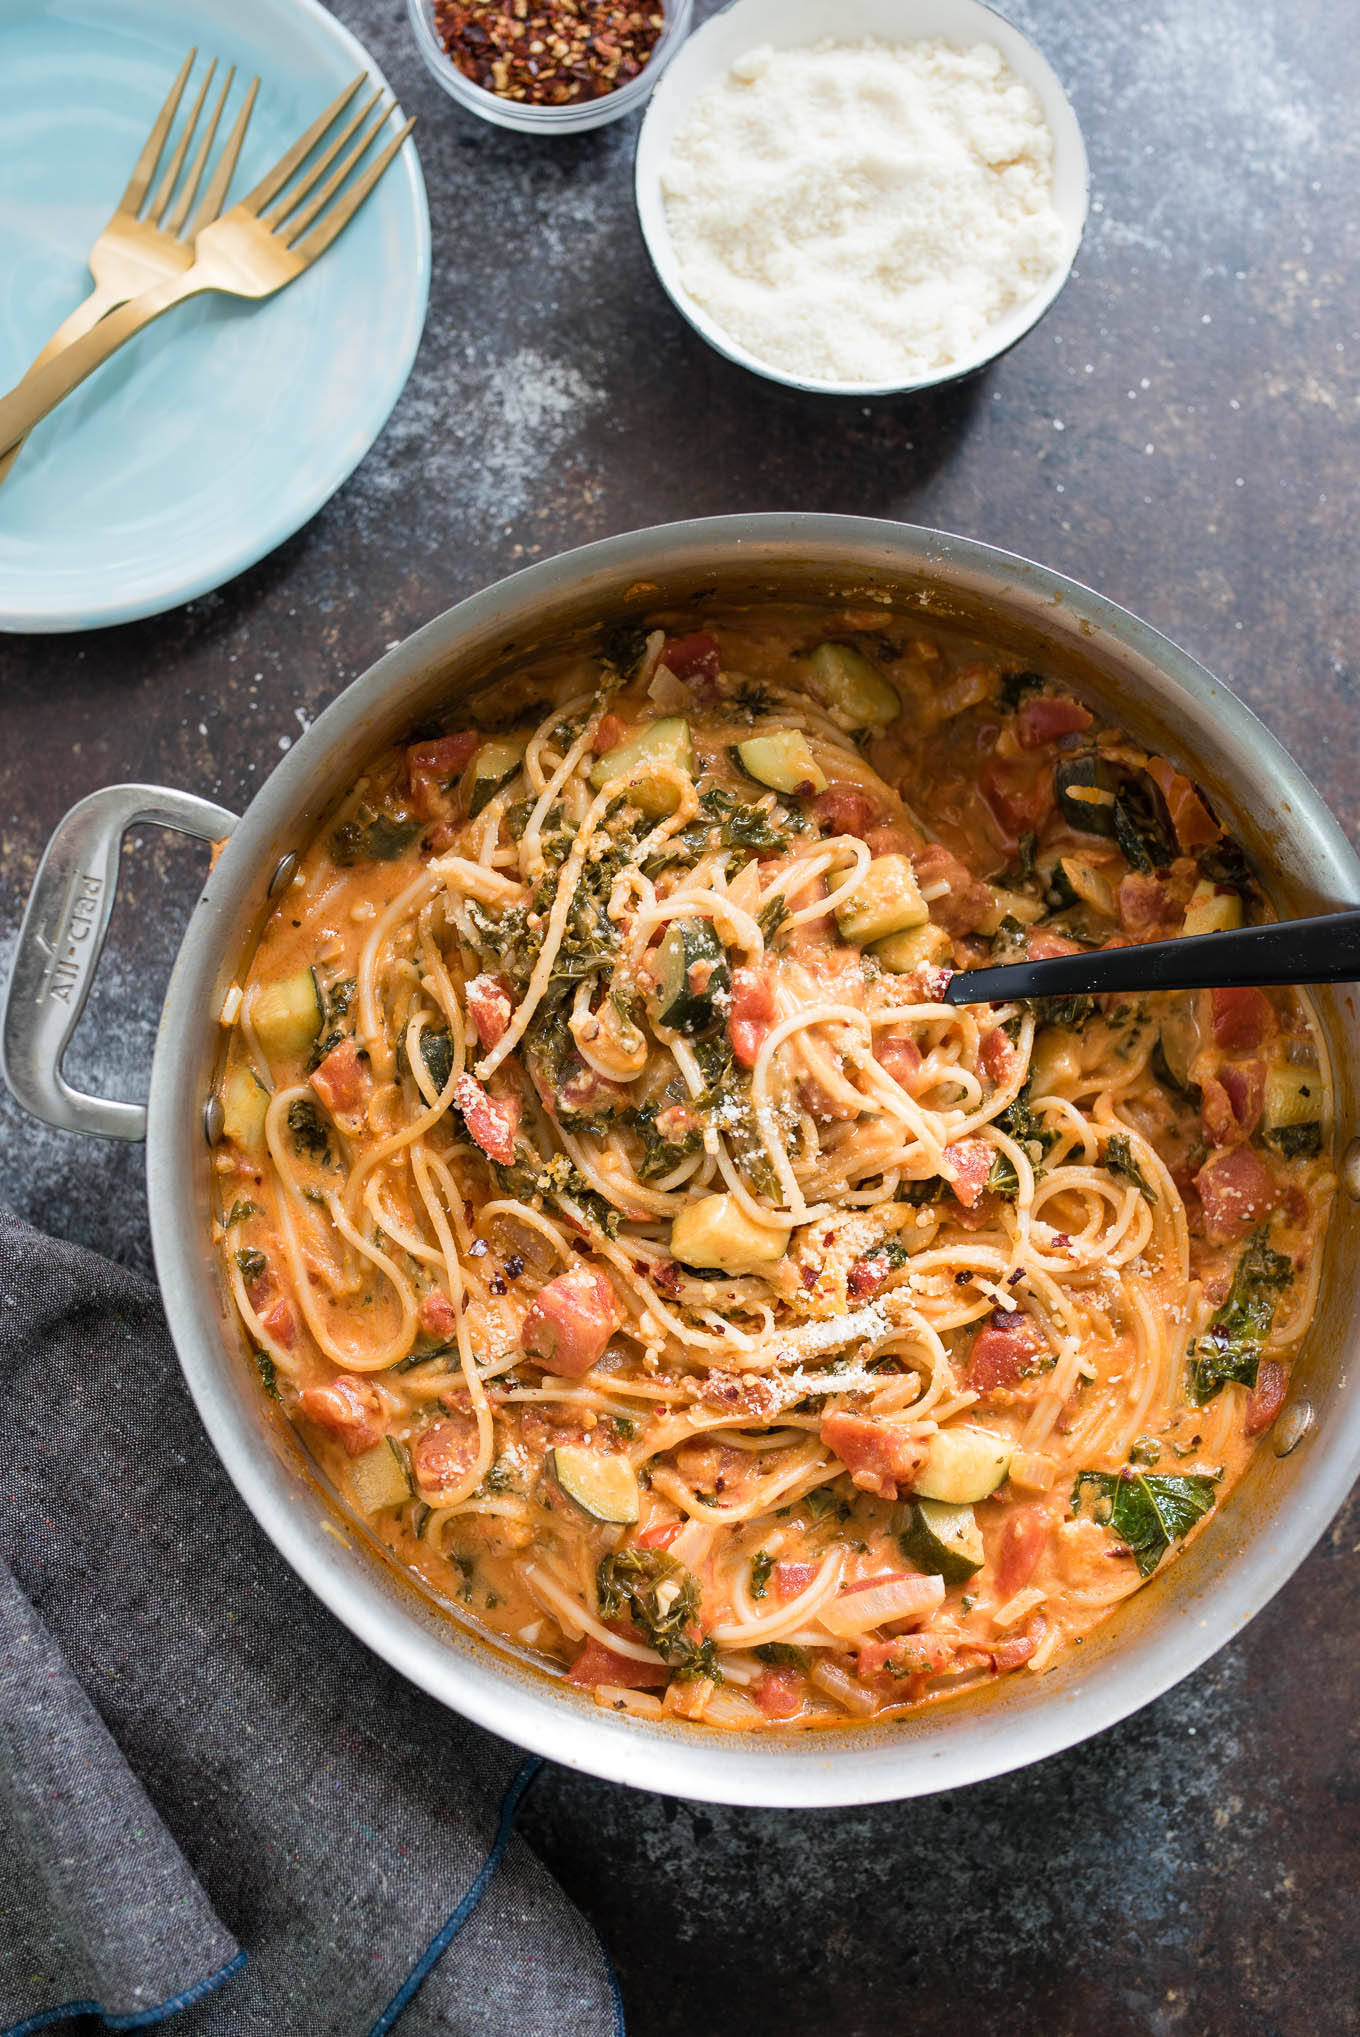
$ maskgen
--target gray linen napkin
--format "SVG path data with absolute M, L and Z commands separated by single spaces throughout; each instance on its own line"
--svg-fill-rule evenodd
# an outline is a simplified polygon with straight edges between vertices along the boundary
M 389 1671 L 314 1601 L 257 1529 L 217 1463 L 182 1384 L 155 1291 L 117 1266 L 0 1213 L 0 2037 L 102 2014 L 109 2028 L 138 2029 L 166 2019 L 183 2037 L 619 2037 L 623 2026 L 611 1969 L 594 1933 L 509 1825 L 534 1768 L 518 1750 L 459 1720 Z

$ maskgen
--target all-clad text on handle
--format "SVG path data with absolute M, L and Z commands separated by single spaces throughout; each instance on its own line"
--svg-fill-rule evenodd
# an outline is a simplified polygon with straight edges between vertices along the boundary
M 116 898 L 123 835 L 134 824 L 157 824 L 215 843 L 231 833 L 237 817 L 210 801 L 169 788 L 133 784 L 108 787 L 90 794 L 65 814 L 48 844 L 26 909 L 0 1019 L 0 1066 L 15 1098 L 33 1115 L 61 1129 L 135 1141 L 145 1137 L 146 1113 L 144 1105 L 90 1096 L 73 1088 L 62 1075 L 62 1061 L 91 988 Z

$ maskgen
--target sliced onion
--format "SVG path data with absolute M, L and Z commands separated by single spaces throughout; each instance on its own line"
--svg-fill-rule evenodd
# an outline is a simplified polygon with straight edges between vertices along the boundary
M 939 1607 L 946 1594 L 942 1577 L 903 1574 L 871 1579 L 862 1585 L 849 1587 L 821 1607 L 817 1616 L 821 1624 L 838 1637 L 849 1637 L 895 1622 L 926 1619 Z

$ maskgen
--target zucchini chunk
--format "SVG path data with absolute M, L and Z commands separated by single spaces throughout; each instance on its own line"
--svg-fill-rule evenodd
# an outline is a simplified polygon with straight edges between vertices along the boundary
M 948 966 L 952 962 L 953 942 L 944 929 L 928 921 L 922 924 L 873 943 L 868 952 L 890 973 L 906 974 L 920 968 Z
M 403 1454 L 398 1444 L 390 1437 L 384 1437 L 379 1443 L 355 1457 L 349 1467 L 353 1492 L 362 1511 L 372 1514 L 398 1507 L 411 1497 L 412 1489 Z
M 902 708 L 897 694 L 867 657 L 845 644 L 826 642 L 815 648 L 808 662 L 811 689 L 827 708 L 842 715 L 852 727 L 885 727 L 897 718 Z
M 1063 817 L 1074 830 L 1108 838 L 1114 836 L 1114 804 L 1124 776 L 1119 768 L 1103 758 L 1087 754 L 1067 761 L 1059 766 L 1056 778 L 1057 802 Z
M 1108 879 L 1084 857 L 1073 856 L 1060 858 L 1061 871 L 1074 894 L 1103 916 L 1112 919 L 1118 918 L 1118 907 L 1113 889 Z
M 464 781 L 469 818 L 476 818 L 493 797 L 519 773 L 527 745 L 526 739 L 497 739 L 482 744 L 469 763 Z
M 1265 1080 L 1263 1116 L 1264 1135 L 1287 1159 L 1316 1153 L 1321 1148 L 1323 1084 L 1319 1070 L 1283 1064 L 1270 1067 Z
M 846 941 L 862 947 L 928 922 L 929 910 L 921 895 L 910 859 L 905 854 L 896 853 L 874 858 L 857 892 L 836 910 L 837 926 Z
M 717 998 L 732 987 L 726 952 L 708 919 L 671 920 L 656 953 L 655 967 L 658 983 L 658 1015 L 663 1026 L 692 1037 L 715 1028 L 722 1016 Z
M 924 1572 L 941 1576 L 947 1585 L 963 1583 L 981 1568 L 985 1559 L 982 1537 L 971 1504 L 952 1504 L 926 1498 L 913 1502 L 908 1522 L 898 1537 L 904 1554 Z
M 248 1067 L 238 1065 L 227 1078 L 222 1091 L 223 1115 L 223 1136 L 245 1151 L 258 1151 L 264 1144 L 265 1119 L 270 1099 L 269 1094 Z
M 553 1476 L 564 1494 L 596 1521 L 618 1525 L 632 1525 L 639 1518 L 639 1495 L 636 1475 L 627 1456 L 608 1454 L 578 1446 L 558 1446 L 551 1453 Z
M 673 767 L 693 775 L 694 759 L 689 723 L 682 717 L 666 717 L 656 721 L 614 747 L 598 760 L 590 772 L 590 783 L 597 792 L 612 779 L 635 773 L 628 790 L 628 798 L 649 817 L 662 818 L 674 811 L 680 801 L 674 787 L 665 779 L 648 777 L 646 766 L 651 763 Z
M 702 1270 L 714 1269 L 737 1276 L 782 1259 L 791 1237 L 788 1228 L 771 1228 L 750 1218 L 731 1194 L 714 1194 L 689 1203 L 673 1221 L 670 1244 L 672 1256 L 685 1265 Z
M 1201 879 L 1196 885 L 1188 903 L 1181 935 L 1186 936 L 1238 929 L 1244 925 L 1243 901 L 1238 893 L 1218 890 L 1209 880 Z
M 1013 1451 L 1009 1440 L 985 1429 L 962 1425 L 942 1429 L 932 1438 L 926 1463 L 911 1482 L 914 1495 L 919 1498 L 942 1501 L 955 1506 L 969 1505 L 987 1497 L 999 1487 L 1007 1475 Z
M 814 757 L 803 731 L 790 729 L 748 739 L 735 746 L 742 768 L 758 782 L 787 795 L 811 796 L 826 790 L 828 781 Z
M 256 994 L 251 1013 L 251 1022 L 262 1047 L 271 1060 L 295 1058 L 307 1052 L 315 1042 L 324 1020 L 323 1004 L 314 971 L 308 967 L 269 983 Z
M 1183 995 L 1173 1002 L 1161 1022 L 1158 1044 L 1153 1053 L 1153 1073 L 1183 1095 L 1198 1097 L 1198 1087 L 1191 1082 L 1190 1069 L 1200 1050 L 1199 1032 L 1191 1000 Z
M 1003 920 L 1009 918 L 1023 925 L 1032 924 L 1044 917 L 1047 909 L 1044 904 L 1022 893 L 1014 892 L 999 886 L 992 886 L 993 899 L 977 922 L 977 931 L 990 936 L 996 934 Z

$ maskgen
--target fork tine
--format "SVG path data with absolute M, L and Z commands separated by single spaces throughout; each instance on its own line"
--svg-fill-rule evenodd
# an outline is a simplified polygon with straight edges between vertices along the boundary
M 215 72 L 216 62 L 215 57 L 210 63 L 184 125 L 168 166 L 147 211 L 146 222 L 160 228 L 163 222 L 163 217 L 177 182 L 203 106 L 207 90 Z
M 313 123 L 257 185 L 240 203 L 243 209 L 257 215 L 276 195 L 333 121 L 350 101 L 365 81 L 365 73 L 360 73 Z
M 313 191 L 319 177 L 342 146 L 361 125 L 360 120 L 351 121 L 338 141 L 308 174 L 306 182 L 293 193 L 286 194 L 264 222 L 289 246 L 297 239 L 333 195 L 379 134 L 396 102 L 392 101 L 379 108 L 377 120 L 359 138 L 354 147 L 296 217 L 290 217 L 301 200 Z M 363 113 L 365 120 L 378 96 L 376 93 Z
M 357 129 L 362 126 L 373 106 L 381 96 L 381 88 L 375 88 L 323 152 L 308 166 L 300 182 L 281 196 L 268 212 L 261 215 L 261 223 L 273 231 L 291 214 L 312 189 L 317 181 Z
M 250 83 L 242 106 L 199 208 L 190 225 L 189 237 L 194 239 L 203 227 L 219 217 L 239 156 L 261 82 L 257 75 Z
M 150 131 L 119 204 L 118 210 L 138 214 L 155 171 L 184 88 L 198 53 L 196 46 L 189 51 Z
M 235 74 L 233 65 L 228 72 L 210 119 L 194 156 L 186 179 L 169 216 L 164 223 L 164 231 L 178 235 L 195 197 Z
M 294 252 L 309 264 L 330 245 L 366 199 L 416 124 L 415 117 L 411 117 L 327 215 L 322 218 L 303 239 L 295 244 Z

